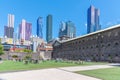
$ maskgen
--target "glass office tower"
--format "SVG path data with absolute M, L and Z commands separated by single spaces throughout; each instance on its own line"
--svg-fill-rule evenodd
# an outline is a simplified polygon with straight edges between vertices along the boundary
M 51 39 L 52 41 L 52 15 L 48 15 L 46 21 L 46 40 L 48 43 Z
M 43 38 L 42 27 L 43 29 L 43 20 L 42 19 L 44 18 L 40 17 L 37 19 L 37 37 L 42 38 Z
M 88 9 L 87 16 L 87 33 L 95 32 L 96 31 L 101 29 L 101 27 L 99 21 L 100 12 L 98 8 L 97 10 L 94 6 L 90 6 Z

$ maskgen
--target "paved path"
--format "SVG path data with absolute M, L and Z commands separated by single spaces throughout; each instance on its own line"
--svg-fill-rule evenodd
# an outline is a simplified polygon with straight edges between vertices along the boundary
M 6 73 L 1 73 L 0 76 L 0 80 L 101 80 L 99 79 L 95 79 L 97 78 L 90 77 L 83 75 L 77 74 L 69 71 L 73 71 L 79 70 L 77 71 L 81 70 L 96 69 L 97 67 L 97 69 L 105 67 L 103 68 L 111 68 L 108 66 L 103 65 L 99 65 L 97 66 L 86 66 L 78 67 L 72 67 L 58 68 L 44 69 L 38 70 L 24 71 L 20 72 Z M 74 69 L 76 68 L 76 70 Z
M 76 72 L 74 71 L 79 71 L 90 70 L 99 69 L 106 68 L 110 68 L 114 66 L 104 65 L 94 65 L 92 66 L 80 66 L 70 67 L 58 68 L 66 71 Z
M 0 64 L 4 62 L 2 61 L 0 61 Z
M 8 73 L 4 74 L 0 74 L 0 78 L 2 78 L 0 80 L 101 80 L 99 79 L 98 79 L 82 75 L 81 75 L 74 73 L 61 70 L 53 68 L 52 69 L 48 69 L 36 70 L 30 71 L 20 72 Z

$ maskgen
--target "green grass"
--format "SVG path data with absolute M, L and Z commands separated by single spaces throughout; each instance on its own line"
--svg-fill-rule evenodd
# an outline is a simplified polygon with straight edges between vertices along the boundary
M 77 73 L 89 76 L 98 78 L 104 80 L 120 80 L 120 67 L 115 67 L 113 68 L 103 69 L 91 70 L 87 71 L 83 71 L 77 72 Z
M 23 62 L 8 61 L 7 61 L 3 61 L 2 65 L 1 63 L 0 66 L 0 72 L 13 71 L 26 70 L 40 69 L 47 68 L 53 68 L 62 67 L 75 66 L 81 66 L 90 65 L 103 64 L 107 64 L 105 63 L 97 62 L 99 63 L 93 62 L 85 62 L 82 64 L 69 63 L 63 62 L 47 61 L 39 63 L 40 64 L 34 64 L 30 63 L 25 65 Z

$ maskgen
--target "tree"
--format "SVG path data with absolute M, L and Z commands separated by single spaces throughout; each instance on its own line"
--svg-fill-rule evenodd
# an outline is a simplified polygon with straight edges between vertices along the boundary
M 4 54 L 3 49 L 3 47 L 0 43 L 0 56 Z M 0 59 L 1 61 L 1 57 Z
M 0 55 L 4 54 L 3 49 L 3 47 L 0 43 Z

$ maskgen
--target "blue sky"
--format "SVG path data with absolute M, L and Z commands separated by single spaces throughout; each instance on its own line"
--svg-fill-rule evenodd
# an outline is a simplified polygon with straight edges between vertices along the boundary
M 102 26 L 102 29 L 120 23 L 120 5 L 120 0 L 0 0 L 0 36 L 3 36 L 4 32 L 4 25 L 7 25 L 7 15 L 10 13 L 15 15 L 15 32 L 17 31 L 18 27 L 18 26 L 21 22 L 22 19 L 28 20 L 27 21 L 32 23 L 32 32 L 35 36 L 36 34 L 36 21 L 39 16 L 43 17 L 43 25 L 44 23 L 43 31 L 44 40 L 46 36 L 46 17 L 48 14 L 52 14 L 53 16 L 53 38 L 54 38 L 58 37 L 59 27 L 60 21 L 66 21 L 71 20 L 75 25 L 77 29 L 77 36 L 83 35 L 86 34 L 87 30 L 85 25 L 87 22 L 87 9 L 88 9 L 90 5 L 94 5 L 95 7 L 100 9 L 100 22 Z

